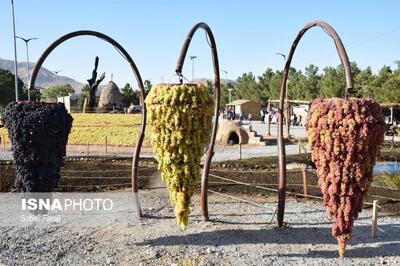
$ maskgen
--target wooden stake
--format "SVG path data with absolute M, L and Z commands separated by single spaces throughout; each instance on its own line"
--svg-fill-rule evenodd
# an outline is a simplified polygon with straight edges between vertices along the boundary
M 298 153 L 301 154 L 301 140 L 302 139 L 298 138 Z
M 3 152 L 7 151 L 6 150 L 5 143 L 5 137 L 3 133 L 2 135 L 2 140 L 1 138 L 2 142 Z
M 107 154 L 107 150 L 108 146 L 107 148 L 108 145 L 107 136 L 105 136 L 105 154 Z
M 308 198 L 307 183 L 307 177 L 305 168 L 303 166 L 302 170 L 303 180 L 303 193 L 305 196 L 303 197 Z
M 89 156 L 89 141 L 87 141 L 86 152 L 86 156 Z
M 286 132 L 285 136 L 288 140 L 290 137 L 290 106 L 289 102 L 286 102 L 286 111 L 285 109 L 286 117 Z
M 242 145 L 243 144 L 239 143 L 239 160 L 242 160 Z
M 374 200 L 373 203 L 373 207 L 372 220 L 371 237 L 374 238 L 376 237 L 377 227 L 377 215 L 378 211 L 377 206 L 377 200 Z
M 267 122 L 267 136 L 271 136 L 271 130 L 270 126 L 271 122 L 271 100 L 268 100 L 268 107 Z
M 87 102 L 87 98 L 84 98 L 83 108 L 82 112 L 85 113 L 86 111 Z

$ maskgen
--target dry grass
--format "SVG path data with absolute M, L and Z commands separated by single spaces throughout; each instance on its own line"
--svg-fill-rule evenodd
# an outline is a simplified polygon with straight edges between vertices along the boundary
M 105 138 L 107 135 L 107 141 L 109 145 L 116 145 L 127 146 L 135 144 L 140 130 L 141 116 L 140 114 L 128 114 L 130 115 L 122 114 L 72 114 L 74 119 L 73 124 L 69 138 L 68 144 L 72 145 L 77 144 L 105 144 Z M 4 136 L 6 143 L 9 143 L 8 134 L 6 128 L 0 128 L 0 137 Z M 145 138 L 145 144 L 147 143 Z

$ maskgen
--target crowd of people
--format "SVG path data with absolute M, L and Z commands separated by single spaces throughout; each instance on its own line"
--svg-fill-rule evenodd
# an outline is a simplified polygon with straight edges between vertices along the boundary
M 242 121 L 247 120 L 250 124 L 252 120 L 252 113 L 246 114 L 242 109 L 239 113 L 235 113 L 235 110 L 232 108 L 227 108 L 223 110 L 220 111 L 223 115 L 223 117 L 229 120 L 238 120 Z M 268 123 L 269 118 L 271 123 L 277 123 L 278 119 L 278 114 L 279 113 L 271 111 L 270 114 L 266 108 L 262 108 L 260 111 L 260 121 L 263 125 L 264 124 Z M 293 114 L 290 117 L 290 125 L 295 126 L 303 126 L 304 124 L 303 118 L 301 115 Z M 284 120 L 286 119 L 284 115 Z
M 237 120 L 237 119 L 241 121 L 247 120 L 251 123 L 252 115 L 251 113 L 247 114 L 247 118 L 245 114 L 242 109 L 239 114 L 236 114 L 233 108 L 228 108 L 224 110 L 222 110 L 223 116 L 229 120 Z

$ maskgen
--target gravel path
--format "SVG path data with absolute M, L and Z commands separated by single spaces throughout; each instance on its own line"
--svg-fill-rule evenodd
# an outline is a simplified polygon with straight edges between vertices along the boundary
M 242 145 L 242 158 L 247 158 L 278 155 L 278 149 L 277 145 L 260 146 L 254 145 Z M 238 145 L 231 146 L 223 145 L 215 145 L 215 154 L 212 161 L 236 160 L 240 158 Z M 134 148 L 132 147 L 127 147 L 109 146 L 107 155 L 130 158 L 132 156 Z M 67 147 L 67 156 L 85 156 L 86 152 L 86 145 L 72 145 Z M 266 125 L 262 124 L 258 121 L 251 121 L 252 128 L 260 135 L 266 135 Z M 296 126 L 291 128 L 291 135 L 298 137 L 305 137 L 305 127 Z M 103 146 L 99 145 L 92 145 L 90 149 L 90 155 L 105 155 Z M 151 147 L 142 147 L 141 156 L 145 158 L 154 157 L 154 154 Z M 298 154 L 298 145 L 285 145 L 286 153 L 289 154 Z M 0 151 L 0 160 L 12 160 L 12 153 L 9 151 L 4 152 Z M 271 125 L 271 132 L 274 137 L 277 133 L 277 126 L 274 124 Z M 394 138 L 395 141 L 400 141 L 400 136 Z M 391 137 L 385 137 L 385 140 L 391 140 Z M 11 148 L 7 145 L 7 151 Z
M 13 265 L 108 265 L 112 264 L 123 265 L 306 265 L 375 265 L 379 264 L 400 265 L 400 222 L 398 217 L 380 217 L 378 237 L 374 239 L 370 237 L 370 211 L 363 212 L 357 220 L 352 239 L 348 245 L 345 259 L 337 259 L 337 243 L 331 235 L 330 223 L 323 208 L 319 203 L 289 199 L 286 205 L 285 220 L 287 224 L 285 228 L 277 229 L 268 223 L 272 218 L 276 205 L 274 199 L 251 198 L 265 207 L 259 207 L 213 194 L 209 197 L 210 203 L 209 207 L 211 222 L 202 222 L 198 208 L 199 196 L 194 197 L 189 227 L 185 232 L 181 232 L 175 222 L 165 189 L 141 190 L 142 207 L 146 216 L 139 221 L 133 213 L 114 213 L 104 225 L 90 226 L 88 222 L 82 223 L 78 220 L 64 225 L 43 227 L 6 225 L 0 226 L 0 264 Z
M 247 158 L 269 156 L 278 155 L 278 146 L 264 146 L 242 145 L 242 158 Z M 230 146 L 220 145 L 216 145 L 213 160 L 214 161 L 234 160 L 239 159 L 239 145 Z M 131 158 L 133 153 L 133 148 L 126 148 L 125 152 L 110 152 L 106 155 L 110 156 L 113 156 Z M 154 157 L 154 153 L 153 153 L 151 148 L 147 147 L 142 149 L 141 156 L 143 158 L 150 158 Z M 286 145 L 286 154 L 298 154 L 298 145 Z M 13 160 L 12 152 L 8 151 L 6 152 L 0 152 L 0 160 Z M 73 151 L 67 151 L 67 156 L 85 156 L 85 152 Z M 103 151 L 96 152 L 92 151 L 89 155 L 105 155 Z

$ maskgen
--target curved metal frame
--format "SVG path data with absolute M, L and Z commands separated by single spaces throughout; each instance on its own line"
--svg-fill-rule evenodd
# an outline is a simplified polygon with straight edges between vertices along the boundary
M 218 58 L 217 49 L 214 37 L 212 32 L 210 28 L 206 23 L 200 22 L 192 27 L 181 49 L 179 57 L 177 63 L 176 68 L 176 72 L 180 77 L 182 84 L 182 70 L 184 62 L 190 43 L 195 32 L 200 28 L 204 29 L 208 36 L 210 41 L 214 71 L 215 87 L 215 98 L 214 121 L 212 131 L 211 139 L 203 169 L 201 184 L 201 208 L 203 220 L 207 221 L 209 220 L 208 209 L 208 199 L 207 195 L 208 185 L 208 177 L 212 158 L 214 153 L 214 149 L 217 130 L 218 124 L 219 110 L 220 100 L 220 74 Z
M 138 194 L 138 177 L 137 179 L 138 169 L 139 157 L 144 137 L 145 130 L 146 124 L 146 109 L 144 101 L 145 97 L 145 92 L 144 87 L 140 73 L 136 65 L 131 57 L 125 49 L 116 41 L 110 37 L 102 33 L 94 31 L 86 30 L 82 30 L 69 33 L 61 37 L 52 43 L 42 54 L 39 58 L 32 72 L 32 75 L 29 84 L 29 88 L 30 90 L 34 89 L 35 80 L 44 61 L 57 46 L 70 39 L 79 36 L 93 36 L 101 39 L 113 45 L 123 57 L 127 60 L 130 65 L 138 84 L 138 86 L 141 92 L 140 101 L 141 103 L 142 113 L 141 130 L 138 137 L 136 144 L 135 151 L 133 156 L 132 169 L 132 192 L 134 192 L 139 216 L 142 215 L 140 207 L 139 199 Z
M 293 55 L 298 44 L 303 35 L 312 27 L 319 26 L 334 40 L 337 51 L 344 69 L 346 84 L 343 95 L 346 100 L 348 96 L 348 91 L 353 88 L 353 80 L 350 65 L 346 51 L 340 38 L 334 28 L 325 22 L 321 21 L 312 21 L 304 26 L 299 32 L 293 42 L 286 61 L 280 89 L 280 99 L 278 113 L 279 124 L 278 129 L 278 139 L 279 161 L 279 173 L 278 196 L 278 204 L 277 223 L 278 227 L 283 226 L 285 204 L 286 184 L 286 155 L 285 146 L 283 140 L 283 111 L 285 102 L 284 101 L 286 90 L 286 85 Z

